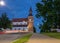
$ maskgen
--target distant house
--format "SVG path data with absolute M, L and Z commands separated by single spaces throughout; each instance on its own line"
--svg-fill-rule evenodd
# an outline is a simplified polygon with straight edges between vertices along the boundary
M 52 33 L 53 31 L 60 32 L 60 29 L 51 29 Z
M 28 17 L 26 18 L 13 18 L 12 21 L 12 27 L 13 25 L 12 30 L 16 30 L 29 31 L 33 31 L 33 21 L 34 21 L 32 13 L 32 9 L 30 8 Z

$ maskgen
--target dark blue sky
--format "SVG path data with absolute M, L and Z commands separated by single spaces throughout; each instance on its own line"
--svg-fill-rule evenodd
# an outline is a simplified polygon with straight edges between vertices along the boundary
M 43 23 L 41 21 L 41 19 L 38 19 L 35 17 L 36 13 L 36 4 L 37 2 L 41 2 L 41 0 L 4 0 L 6 4 L 6 6 L 0 6 L 0 16 L 2 12 L 6 12 L 8 16 L 10 19 L 15 18 L 23 18 L 28 17 L 30 7 L 32 7 L 34 19 L 34 25 L 37 29 L 37 31 L 39 31 L 38 27 L 37 27 L 39 23 Z

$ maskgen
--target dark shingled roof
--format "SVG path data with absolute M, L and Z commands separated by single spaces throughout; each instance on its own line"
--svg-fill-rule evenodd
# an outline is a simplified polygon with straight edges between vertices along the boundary
M 16 18 L 12 19 L 12 22 L 19 22 L 28 21 L 28 18 Z

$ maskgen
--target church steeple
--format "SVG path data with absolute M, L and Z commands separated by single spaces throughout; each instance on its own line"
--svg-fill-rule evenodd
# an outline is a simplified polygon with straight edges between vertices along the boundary
M 33 32 L 33 23 L 34 21 L 32 13 L 32 8 L 30 7 L 28 19 L 28 27 L 29 29 L 28 30 L 32 32 Z
M 32 8 L 30 6 L 29 15 L 29 16 L 33 16 L 32 13 Z

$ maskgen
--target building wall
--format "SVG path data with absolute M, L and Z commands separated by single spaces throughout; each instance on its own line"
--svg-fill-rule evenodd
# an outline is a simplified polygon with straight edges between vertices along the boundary
M 34 19 L 33 21 L 33 16 L 29 16 L 28 19 L 28 31 L 32 31 L 33 33 L 33 25 Z
M 17 30 L 28 31 L 28 28 L 26 27 L 12 27 L 12 30 Z M 28 23 L 24 21 L 22 22 L 12 22 L 12 25 L 28 25 Z
M 33 25 L 34 19 L 33 21 L 33 16 L 28 16 L 28 21 L 26 23 L 25 21 L 21 22 L 12 22 L 12 25 L 29 25 L 26 27 L 13 27 L 12 30 L 19 30 L 28 31 L 32 31 L 33 33 Z
M 12 30 L 17 30 L 28 31 L 28 28 L 26 27 L 13 27 Z
M 28 23 L 24 21 L 22 22 L 12 22 L 12 25 L 27 25 Z
M 25 21 L 21 22 L 12 22 L 12 25 L 29 25 L 26 27 L 12 27 L 12 30 L 20 30 L 29 31 L 33 31 L 33 23 L 34 19 L 33 21 L 33 16 L 29 16 L 28 19 L 28 21 L 26 23 Z

